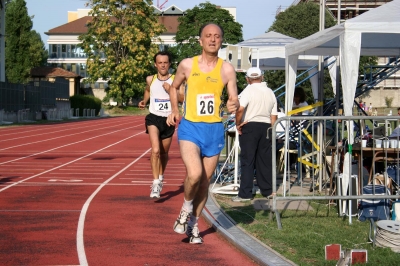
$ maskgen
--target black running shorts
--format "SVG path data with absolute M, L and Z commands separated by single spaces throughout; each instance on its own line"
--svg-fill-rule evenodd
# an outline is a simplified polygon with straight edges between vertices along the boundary
M 145 120 L 146 132 L 148 135 L 148 131 L 147 127 L 150 126 L 156 126 L 158 129 L 160 133 L 160 139 L 165 139 L 169 138 L 173 136 L 175 130 L 175 126 L 168 126 L 166 122 L 167 118 L 168 117 L 162 117 L 151 113 L 146 116 Z

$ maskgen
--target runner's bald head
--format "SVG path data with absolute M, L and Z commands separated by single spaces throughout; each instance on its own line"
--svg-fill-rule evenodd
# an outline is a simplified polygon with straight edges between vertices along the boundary
M 199 31 L 199 36 L 200 38 L 205 27 L 210 26 L 208 25 L 213 25 L 218 27 L 220 29 L 221 33 L 221 37 L 223 38 L 224 36 L 224 32 L 223 28 L 219 25 L 214 23 L 206 23 L 208 24 L 204 24 L 203 27 L 202 25 Z

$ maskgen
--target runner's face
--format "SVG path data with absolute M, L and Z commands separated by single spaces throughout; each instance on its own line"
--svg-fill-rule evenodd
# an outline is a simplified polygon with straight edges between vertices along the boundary
M 156 58 L 155 67 L 157 70 L 159 74 L 164 76 L 168 74 L 168 71 L 170 67 L 170 64 L 169 59 L 167 55 L 158 55 Z
M 204 28 L 200 37 L 200 45 L 202 46 L 204 51 L 212 53 L 217 53 L 220 48 L 222 44 L 222 33 L 219 27 L 211 24 L 212 25 L 208 25 Z

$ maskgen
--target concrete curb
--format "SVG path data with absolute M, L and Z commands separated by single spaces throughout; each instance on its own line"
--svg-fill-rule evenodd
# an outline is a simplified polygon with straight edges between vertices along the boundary
M 207 222 L 211 224 L 215 230 L 224 236 L 228 241 L 260 265 L 283 266 L 296 265 L 296 264 L 285 258 L 275 251 L 244 231 L 244 230 L 237 226 L 227 214 L 221 210 L 212 193 L 209 193 L 209 195 L 205 208 L 202 213 Z

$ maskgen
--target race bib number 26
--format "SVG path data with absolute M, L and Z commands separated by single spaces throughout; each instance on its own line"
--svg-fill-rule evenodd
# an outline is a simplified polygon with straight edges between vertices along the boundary
M 200 94 L 198 95 L 197 96 L 197 115 L 200 116 L 204 116 L 213 115 L 215 110 L 215 101 L 214 94 Z

